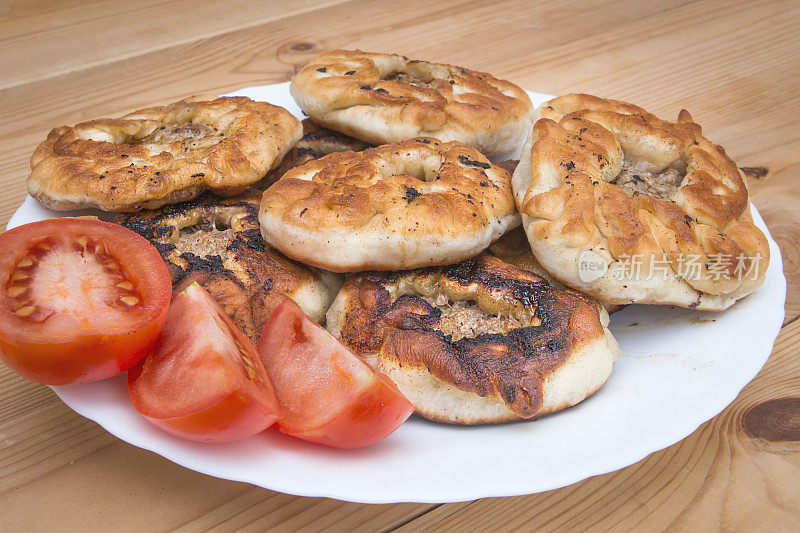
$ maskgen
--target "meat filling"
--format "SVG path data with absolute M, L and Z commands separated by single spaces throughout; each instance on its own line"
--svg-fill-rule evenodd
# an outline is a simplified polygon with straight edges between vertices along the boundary
M 151 146 L 155 150 L 163 149 L 174 143 L 178 143 L 195 148 L 200 148 L 215 145 L 224 139 L 224 135 L 220 135 L 219 131 L 205 124 L 190 122 L 178 123 L 167 124 L 156 129 L 147 136 L 140 138 L 132 138 L 127 144 Z
M 428 303 L 439 308 L 441 312 L 438 328 L 443 334 L 451 336 L 452 341 L 457 341 L 463 338 L 472 338 L 486 334 L 505 334 L 512 330 L 527 326 L 514 316 L 498 316 L 486 313 L 472 300 L 451 302 L 444 294 L 433 297 L 424 298 Z
M 164 239 L 165 243 L 173 244 L 180 253 L 191 253 L 199 257 L 219 256 L 223 257 L 228 247 L 236 238 L 235 231 L 231 224 L 238 213 L 230 209 L 222 209 L 215 212 L 201 214 L 199 219 L 195 213 L 188 213 L 185 218 L 177 223 L 171 236 Z
M 212 227 L 210 230 L 202 230 L 192 231 L 191 229 L 181 230 L 180 235 L 174 246 L 183 253 L 188 252 L 200 257 L 218 256 L 222 257 L 225 253 L 228 247 L 234 239 L 234 234 L 233 229 L 217 230 Z
M 628 194 L 646 194 L 661 199 L 668 199 L 679 187 L 685 175 L 674 164 L 658 172 L 653 164 L 641 159 L 634 159 L 626 157 L 620 173 L 611 183 L 617 186 Z
M 427 80 L 427 81 L 405 72 L 393 72 L 382 79 L 389 81 L 396 81 L 396 82 L 425 88 L 429 88 L 434 83 L 434 79 Z

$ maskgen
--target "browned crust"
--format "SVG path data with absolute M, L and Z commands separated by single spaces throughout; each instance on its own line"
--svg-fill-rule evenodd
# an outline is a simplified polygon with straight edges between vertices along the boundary
M 276 166 L 301 135 L 300 122 L 283 108 L 244 97 L 223 97 L 211 99 L 194 97 L 164 106 L 142 109 L 118 119 L 99 119 L 52 130 L 45 141 L 38 146 L 31 159 L 31 172 L 28 182 L 29 193 L 47 207 L 60 210 L 95 207 L 108 211 L 133 212 L 146 208 L 150 209 L 191 199 L 208 189 L 224 195 L 235 194 L 262 178 L 268 170 Z M 147 146 L 137 142 L 169 124 L 192 123 L 207 126 L 213 133 L 201 142 L 191 139 Z
M 547 272 L 536 259 L 532 252 L 528 239 L 522 227 L 518 227 L 505 234 L 488 248 L 486 252 L 513 266 L 533 273 L 543 278 L 553 287 L 567 289 L 564 285 Z M 623 305 L 603 302 L 603 305 L 610 315 L 626 307 Z
M 759 257 L 757 279 L 762 281 L 768 265 L 769 251 L 765 236 L 753 223 L 749 208 L 749 196 L 744 175 L 722 148 L 703 137 L 701 128 L 684 109 L 676 122 L 664 121 L 633 104 L 581 94 L 569 94 L 543 104 L 531 134 L 534 140 L 531 149 L 532 181 L 520 204 L 520 212 L 535 221 L 529 232 L 529 238 L 539 241 L 551 239 L 588 248 L 602 243 L 614 258 L 637 255 L 645 260 L 651 256 L 666 257 L 677 274 L 686 258 L 698 256 L 702 274 L 686 281 L 700 292 L 723 294 L 735 291 L 740 283 L 734 271 L 739 257 L 746 257 L 745 267 L 750 268 L 752 258 Z M 665 162 L 681 159 L 688 163 L 686 176 L 677 191 L 666 200 L 639 193 L 629 195 L 610 182 L 619 173 L 623 155 L 622 144 L 633 147 L 646 158 L 657 157 Z M 724 273 L 720 278 L 708 270 L 712 262 L 709 256 L 724 256 L 732 259 L 727 269 L 713 268 Z M 554 179 L 558 180 L 557 186 L 547 186 Z
M 303 68 L 292 81 L 291 90 L 302 109 L 313 119 L 323 125 L 376 145 L 399 141 L 420 135 L 436 136 L 446 140 L 459 140 L 487 152 L 514 150 L 519 144 L 491 150 L 488 142 L 481 146 L 475 134 L 482 134 L 489 138 L 500 135 L 508 124 L 523 121 L 528 125 L 534 107 L 526 93 L 513 83 L 496 78 L 490 74 L 452 65 L 415 60 L 400 55 L 341 50 L 321 54 Z M 365 120 L 365 126 L 332 119 L 329 112 L 361 107 L 373 119 Z M 430 81 L 419 86 L 387 75 L 400 70 Z M 445 130 L 458 133 L 459 137 L 445 138 L 438 135 Z M 414 130 L 412 134 L 404 137 L 398 132 Z
M 432 138 L 418 138 L 391 145 L 384 145 L 357 152 L 350 151 L 334 153 L 291 170 L 264 192 L 261 204 L 262 231 L 269 243 L 297 260 L 334 271 L 361 271 L 371 268 L 386 270 L 436 264 L 436 258 L 409 266 L 381 263 L 378 258 L 367 259 L 352 268 L 340 266 L 327 258 L 317 258 L 312 246 L 292 250 L 288 228 L 325 240 L 344 231 L 352 235 L 364 235 L 357 244 L 343 242 L 337 254 L 358 254 L 364 243 L 371 244 L 390 235 L 398 241 L 407 244 L 434 237 L 441 239 L 443 247 L 451 242 L 491 233 L 497 224 L 514 225 L 518 217 L 511 190 L 509 172 L 493 164 L 475 149 L 458 142 L 444 143 Z M 410 174 L 426 166 L 436 175 L 423 179 Z M 286 237 L 279 237 L 270 224 L 287 231 Z M 372 231 L 376 220 L 384 221 L 380 232 Z M 479 248 L 470 251 L 467 257 L 481 252 Z
M 543 387 L 549 376 L 566 363 L 572 353 L 605 336 L 597 302 L 574 291 L 553 289 L 540 277 L 507 264 L 494 257 L 485 255 L 450 266 L 415 270 L 409 272 L 367 273 L 350 276 L 342 290 L 348 295 L 341 333 L 341 342 L 361 356 L 380 352 L 381 357 L 414 367 L 423 367 L 439 380 L 484 397 L 492 396 L 502 399 L 515 414 L 522 418 L 539 416 L 543 397 Z M 393 298 L 398 286 L 407 287 L 416 283 L 429 287 L 446 283 L 449 289 L 478 299 L 482 307 L 512 307 L 532 309 L 542 324 L 515 329 L 506 334 L 487 334 L 455 341 L 437 329 L 441 312 L 413 291 Z
M 370 146 L 359 140 L 321 126 L 308 119 L 303 119 L 301 123 L 303 128 L 303 136 L 287 154 L 278 166 L 273 169 L 261 180 L 253 186 L 263 191 L 274 183 L 290 170 L 311 161 L 332 153 L 344 151 L 362 151 Z
M 196 281 L 207 290 L 229 315 L 237 326 L 255 342 L 271 312 L 286 298 L 291 298 L 296 291 L 316 280 L 312 270 L 287 258 L 267 245 L 261 235 L 258 222 L 259 193 L 251 191 L 240 196 L 222 199 L 209 193 L 189 202 L 170 206 L 158 211 L 143 211 L 136 214 L 118 216 L 117 222 L 148 239 L 160 252 L 169 270 L 176 294 Z M 182 228 L 201 221 L 208 225 L 222 210 L 235 210 L 232 222 L 233 238 L 222 255 L 199 255 L 179 249 L 172 242 L 173 235 Z

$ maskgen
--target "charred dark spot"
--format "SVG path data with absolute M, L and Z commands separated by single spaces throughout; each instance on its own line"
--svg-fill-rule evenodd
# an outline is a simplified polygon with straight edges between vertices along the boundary
M 485 163 L 480 161 L 474 160 L 469 159 L 469 157 L 461 154 L 458 158 L 459 162 L 464 165 L 482 168 L 483 169 L 489 169 L 491 165 L 489 163 Z
M 200 177 L 204 177 L 205 175 L 205 174 L 201 172 L 202 173 L 196 173 L 190 176 L 193 178 Z
M 223 263 L 222 259 L 219 255 L 203 256 L 205 257 L 198 256 L 190 252 L 185 252 L 180 254 L 180 257 L 186 261 L 189 266 L 186 270 L 201 270 L 224 271 L 226 270 Z
M 575 165 L 573 161 L 569 161 L 568 163 L 564 164 L 564 166 L 567 170 L 571 170 L 575 168 Z
M 504 392 L 504 397 L 505 401 L 509 404 L 513 404 L 516 398 L 516 390 L 514 386 L 510 385 L 505 387 Z
M 403 197 L 409 204 L 415 199 L 423 195 L 413 187 L 404 186 L 405 188 L 405 194 Z
M 316 69 L 318 72 L 325 73 L 327 71 L 326 67 L 320 67 Z
M 382 88 L 377 88 L 379 89 L 375 89 L 374 92 L 381 93 L 388 93 L 388 91 Z
M 266 244 L 263 237 L 258 229 L 250 229 L 239 233 L 236 235 L 242 235 L 245 239 L 245 245 L 249 248 L 260 252 L 264 252 L 266 248 Z
M 304 213 L 309 209 L 307 208 L 303 208 L 299 214 L 299 217 L 302 217 Z
M 356 71 L 355 70 L 351 70 L 344 73 L 345 76 L 347 76 L 355 74 Z

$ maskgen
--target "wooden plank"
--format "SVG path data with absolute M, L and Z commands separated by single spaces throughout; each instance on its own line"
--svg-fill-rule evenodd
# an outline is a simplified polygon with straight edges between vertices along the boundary
M 800 380 L 794 378 L 800 371 L 800 320 L 783 329 L 770 359 L 760 374 L 725 411 L 681 442 L 620 471 L 592 478 L 566 488 L 530 496 L 486 499 L 467 504 L 445 504 L 402 527 L 398 531 L 479 531 L 626 530 L 661 531 L 671 529 L 708 531 L 732 528 L 745 531 L 761 529 L 767 524 L 773 531 L 793 531 L 800 522 L 800 412 Z
M 77 2 L 73 0 L 14 2 L 4 12 L 0 22 L 0 88 L 11 87 L 127 58 L 247 27 L 255 26 L 344 1 L 340 0 L 282 2 L 274 0 L 216 2 L 212 0 L 107 0 L 96 2 Z

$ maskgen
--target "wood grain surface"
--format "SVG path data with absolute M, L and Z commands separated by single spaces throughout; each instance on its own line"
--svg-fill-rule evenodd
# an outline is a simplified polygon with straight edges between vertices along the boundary
M 557 94 L 577 90 L 631 101 L 667 118 L 687 107 L 711 140 L 723 145 L 740 166 L 751 167 L 751 196 L 781 247 L 789 287 L 785 323 L 768 364 L 727 409 L 683 441 L 622 470 L 543 494 L 442 505 L 416 504 L 366 505 L 292 496 L 198 474 L 120 441 L 64 406 L 50 389 L 27 381 L 0 364 L 0 527 L 5 531 L 56 530 L 320 530 L 349 531 L 408 530 L 695 530 L 700 529 L 798 531 L 800 523 L 800 294 L 800 47 L 798 2 L 660 1 L 579 2 L 575 1 L 465 2 L 410 0 L 402 3 L 349 1 L 262 2 L 193 0 L 0 1 L 0 228 L 23 200 L 30 153 L 52 127 L 123 112 L 201 92 L 223 92 L 246 86 L 286 81 L 314 54 L 337 47 L 393 52 L 485 70 L 537 91 Z

